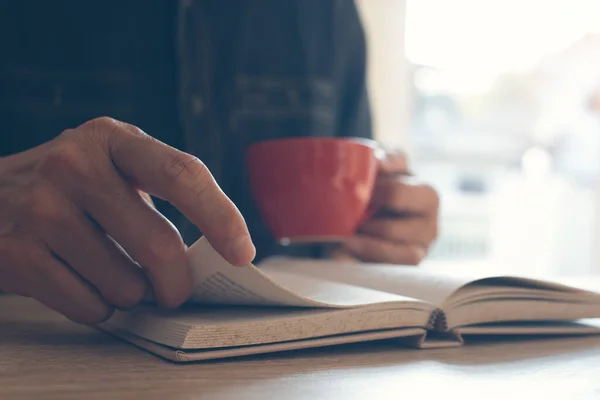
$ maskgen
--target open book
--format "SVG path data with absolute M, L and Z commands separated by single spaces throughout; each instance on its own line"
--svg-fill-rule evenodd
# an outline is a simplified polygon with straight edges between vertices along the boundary
M 146 305 L 129 312 L 118 312 L 100 328 L 165 358 L 180 362 L 212 359 L 372 340 L 393 339 L 402 344 L 418 348 L 460 346 L 469 335 L 589 334 L 600 333 L 600 323 L 593 318 L 600 318 L 600 293 L 567 286 L 555 282 L 513 277 L 485 277 L 476 279 L 428 272 L 414 267 L 313 260 L 270 260 L 258 266 L 235 267 L 226 262 L 203 237 L 189 249 L 194 278 L 193 296 L 185 306 L 177 310 L 164 310 Z

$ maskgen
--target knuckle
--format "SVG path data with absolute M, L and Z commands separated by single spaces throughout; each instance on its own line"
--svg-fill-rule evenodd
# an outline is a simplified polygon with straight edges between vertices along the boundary
M 150 139 L 151 137 L 147 134 L 140 128 L 134 125 L 123 123 L 122 127 L 124 132 L 130 136 L 131 136 L 138 139 Z
M 76 128 L 64 131 L 61 136 L 67 139 L 79 138 L 83 135 L 93 138 L 97 138 L 111 133 L 119 128 L 122 124 L 120 121 L 106 116 L 102 116 L 87 121 Z
M 181 153 L 167 160 L 165 164 L 166 178 L 177 184 L 183 184 L 189 186 L 202 185 L 210 177 L 210 173 L 207 167 L 201 160 L 194 156 L 186 153 Z
M 122 123 L 119 121 L 113 118 L 106 116 L 101 116 L 103 117 L 98 117 L 84 123 L 83 126 L 94 126 L 102 128 L 108 128 L 116 126 L 120 126 Z
M 149 237 L 147 250 L 148 258 L 148 262 L 144 264 L 150 264 L 156 266 L 163 267 L 167 266 L 180 259 L 185 252 L 185 246 L 179 234 L 173 229 L 165 227 Z
M 25 213 L 28 213 L 32 220 L 30 222 L 37 224 L 46 221 L 58 221 L 65 217 L 65 211 L 53 190 L 50 189 L 43 185 L 35 185 L 29 192 L 23 204 Z
M 110 117 L 103 116 L 91 120 L 82 125 L 83 131 L 92 136 L 93 137 L 107 137 L 109 138 L 114 135 L 130 135 L 138 137 L 145 137 L 148 135 L 142 130 L 135 126 L 115 119 Z
M 102 116 L 87 121 L 76 128 L 63 131 L 60 137 L 68 141 L 83 138 L 87 141 L 105 143 L 111 136 L 118 135 L 130 135 L 140 137 L 149 137 L 143 130 L 135 126 L 107 116 Z
M 66 140 L 60 142 L 46 153 L 40 165 L 40 172 L 45 176 L 57 177 L 62 180 L 66 179 L 64 174 L 76 174 L 86 176 L 90 175 L 92 169 L 87 156 L 79 141 L 75 140 Z
M 56 166 L 60 167 L 65 166 L 69 167 L 74 166 L 78 166 L 84 158 L 82 152 L 79 142 L 75 140 L 63 140 L 58 143 L 51 149 L 47 152 L 43 161 L 43 165 L 52 168 Z
M 121 134 L 130 136 L 134 138 L 138 138 L 145 139 L 149 137 L 143 130 L 134 125 L 119 121 L 113 120 L 114 121 L 111 126 L 112 127 L 111 134 Z
M 119 131 L 123 127 L 124 123 L 111 117 L 103 116 L 101 117 L 95 118 L 83 124 L 82 127 L 86 133 L 88 132 L 94 136 L 101 135 L 112 134 Z

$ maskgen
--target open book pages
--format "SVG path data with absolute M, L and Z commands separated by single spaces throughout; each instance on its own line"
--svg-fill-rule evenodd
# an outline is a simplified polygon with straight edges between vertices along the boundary
M 363 287 L 383 292 L 407 296 L 423 301 L 436 307 L 440 317 L 441 328 L 450 329 L 466 325 L 507 321 L 573 320 L 591 317 L 600 317 L 600 293 L 563 284 L 555 280 L 546 279 L 505 276 L 467 275 L 455 275 L 450 271 L 445 272 L 424 270 L 414 267 L 378 264 L 349 263 L 324 260 L 320 261 L 310 260 L 279 259 L 266 261 L 260 269 L 277 282 L 288 287 L 293 286 L 297 277 L 308 276 L 322 282 L 327 281 Z
M 194 289 L 188 305 L 178 310 L 159 310 L 150 306 L 140 308 L 132 312 L 118 312 L 108 323 L 150 340 L 170 346 L 187 349 L 253 345 L 403 327 L 423 327 L 431 325 L 429 320 L 436 307 L 420 300 L 365 287 L 355 286 L 306 275 L 297 276 L 290 280 L 288 274 L 270 275 L 251 265 L 244 267 L 234 267 L 224 260 L 205 239 L 201 239 L 190 248 L 189 253 L 193 269 Z
M 471 277 L 434 273 L 417 268 L 392 265 L 349 263 L 331 261 L 270 259 L 258 266 L 235 267 L 227 263 L 203 237 L 188 250 L 193 269 L 194 289 L 188 304 L 177 311 L 160 310 L 148 305 L 131 312 L 119 312 L 100 328 L 114 332 L 125 338 L 138 337 L 138 341 L 180 349 L 212 351 L 252 346 L 270 346 L 277 349 L 277 344 L 287 343 L 286 348 L 309 347 L 327 338 L 331 341 L 369 340 L 369 338 L 416 336 L 412 343 L 418 347 L 443 345 L 441 341 L 425 341 L 425 331 L 434 331 L 454 344 L 462 343 L 461 334 L 506 334 L 579 333 L 600 332 L 595 325 L 576 321 L 583 318 L 600 318 L 600 294 L 545 280 L 514 277 Z

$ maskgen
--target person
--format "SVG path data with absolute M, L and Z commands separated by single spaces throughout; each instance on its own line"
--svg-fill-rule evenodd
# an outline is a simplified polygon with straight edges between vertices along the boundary
M 107 319 L 115 309 L 132 309 L 151 291 L 159 306 L 177 307 L 189 297 L 192 282 L 185 248 L 202 234 L 230 263 L 242 266 L 270 255 L 294 251 L 313 257 L 349 257 L 360 261 L 419 264 L 436 236 L 438 197 L 431 187 L 398 178 L 409 173 L 404 156 L 391 153 L 381 164 L 374 199 L 388 211 L 364 223 L 359 233 L 331 254 L 319 246 L 288 250 L 277 245 L 261 220 L 244 175 L 243 154 L 249 144 L 266 139 L 303 136 L 372 136 L 365 73 L 365 40 L 356 6 L 351 0 L 253 0 L 178 0 L 106 0 L 101 2 L 13 0 L 0 3 L 0 38 L 4 61 L 0 71 L 0 116 L 2 123 L 0 143 L 0 290 L 32 297 L 76 322 L 93 324 Z

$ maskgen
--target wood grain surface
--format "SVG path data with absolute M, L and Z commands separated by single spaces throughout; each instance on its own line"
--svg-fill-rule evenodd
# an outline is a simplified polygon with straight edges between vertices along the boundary
M 570 399 L 600 398 L 600 337 L 534 340 L 485 340 L 456 349 L 416 350 L 399 348 L 391 342 L 354 345 L 277 354 L 226 361 L 181 365 L 167 362 L 91 328 L 74 324 L 29 299 L 0 294 L 0 399 L 169 399 L 339 399 L 407 399 L 444 398 L 458 393 L 462 399 L 478 398 L 493 399 Z

